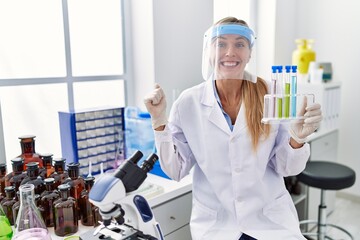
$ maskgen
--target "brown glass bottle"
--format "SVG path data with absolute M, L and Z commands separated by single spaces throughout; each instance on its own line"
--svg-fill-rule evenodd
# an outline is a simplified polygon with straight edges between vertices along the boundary
M 12 207 L 13 217 L 14 221 L 16 221 L 17 215 L 19 210 L 20 204 L 20 193 L 18 190 L 16 193 L 16 201 Z
M 85 183 L 85 188 L 81 193 L 81 194 L 80 198 L 78 202 L 79 202 L 80 213 L 81 223 L 86 226 L 95 226 L 97 222 L 96 215 L 96 208 L 93 204 L 89 202 L 89 198 L 88 195 L 94 183 L 95 178 L 93 177 L 88 177 L 84 179 Z
M 40 173 L 39 174 L 43 179 L 48 178 L 49 178 L 51 174 L 55 172 L 55 170 L 52 164 L 53 160 L 53 154 L 49 153 L 45 153 L 47 154 L 41 154 L 41 158 L 43 162 L 43 168 L 40 169 Z
M 39 166 L 37 162 L 31 162 L 26 164 L 27 168 L 27 177 L 22 181 L 20 185 L 29 184 L 33 184 L 34 186 L 35 195 L 37 194 L 41 195 L 41 194 L 45 189 L 44 181 L 42 179 L 39 175 Z
M 5 186 L 15 186 L 15 191 L 18 191 L 20 185 L 23 179 L 27 176 L 26 172 L 24 172 L 24 162 L 23 158 L 15 158 L 11 160 L 12 164 L 12 172 L 8 173 L 5 178 Z
M 19 136 L 22 153 L 17 157 L 21 157 L 24 158 L 24 170 L 26 170 L 26 164 L 32 162 L 36 162 L 39 164 L 39 168 L 42 168 L 43 166 L 43 162 L 39 154 L 36 153 L 35 148 L 35 140 L 34 140 L 36 136 L 32 135 L 25 135 L 20 137 Z
M 7 186 L 9 187 L 5 187 L 5 189 L 6 197 L 2 200 L 1 205 L 11 225 L 14 225 L 14 220 L 13 216 L 12 207 L 15 203 L 17 200 L 16 201 L 16 196 L 15 187 L 13 186 Z
M 54 231 L 57 236 L 64 236 L 78 232 L 78 221 L 77 210 L 76 202 L 74 198 L 70 196 L 70 186 L 67 184 L 59 185 L 58 190 L 60 193 L 60 197 L 54 203 Z
M 63 184 L 64 182 L 68 177 L 68 173 L 65 169 L 66 158 L 53 158 L 54 170 L 56 171 L 50 175 L 50 177 L 55 179 L 54 187 L 57 189 L 59 185 Z
M 54 182 L 55 182 L 54 178 L 48 178 L 44 180 L 46 189 L 41 195 L 41 213 L 45 223 L 47 227 L 53 227 L 54 225 L 54 216 L 53 212 L 54 208 L 54 203 L 59 197 L 60 196 L 57 190 L 55 190 L 54 186 Z
M 79 168 L 80 164 L 78 163 L 71 163 L 67 165 L 67 166 L 69 177 L 65 182 L 66 183 L 70 185 L 70 192 L 71 196 L 77 200 L 80 199 L 80 195 L 81 193 L 85 188 L 85 184 L 84 179 L 80 176 L 79 175 Z
M 4 190 L 5 186 L 5 178 L 7 173 L 6 170 L 6 164 L 2 163 L 0 163 L 0 203 L 2 199 L 5 198 L 5 188 Z

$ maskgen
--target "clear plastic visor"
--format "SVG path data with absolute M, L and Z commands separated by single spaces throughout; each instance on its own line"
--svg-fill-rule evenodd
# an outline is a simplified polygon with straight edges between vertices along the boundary
M 206 32 L 204 37 L 202 67 L 202 73 L 204 80 L 223 80 L 230 79 L 247 80 L 252 82 L 256 82 L 256 62 L 254 58 L 256 54 L 254 46 L 255 39 L 254 32 L 249 28 L 245 26 L 237 24 L 230 24 L 226 25 L 221 25 L 212 27 Z

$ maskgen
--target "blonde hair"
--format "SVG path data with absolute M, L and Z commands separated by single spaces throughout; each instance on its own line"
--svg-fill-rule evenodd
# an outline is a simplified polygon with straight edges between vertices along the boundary
M 270 131 L 270 126 L 266 124 L 260 123 L 263 115 L 264 101 L 264 96 L 268 91 L 266 82 L 262 79 L 258 77 L 256 84 L 249 81 L 243 81 L 241 91 L 241 96 L 243 100 L 245 106 L 246 112 L 246 120 L 249 131 L 252 141 L 252 147 L 255 152 L 261 138 L 262 137 L 268 138 Z M 222 19 L 215 23 L 215 25 L 218 25 L 226 23 L 232 23 L 241 25 L 249 27 L 247 23 L 243 20 L 232 17 L 227 17 Z

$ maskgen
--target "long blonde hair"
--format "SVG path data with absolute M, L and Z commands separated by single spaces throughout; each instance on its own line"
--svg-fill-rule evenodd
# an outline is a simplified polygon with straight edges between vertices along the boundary
M 270 131 L 270 126 L 266 124 L 260 123 L 263 115 L 264 101 L 264 96 L 268 91 L 266 82 L 262 79 L 258 77 L 256 84 L 249 81 L 243 81 L 241 89 L 241 96 L 243 100 L 245 106 L 246 112 L 246 120 L 250 135 L 251 135 L 253 151 L 254 149 L 255 151 L 259 143 L 260 138 L 263 137 L 268 138 Z M 232 23 L 241 25 L 249 27 L 245 21 L 238 19 L 234 17 L 227 17 L 218 21 L 215 25 L 227 23 Z

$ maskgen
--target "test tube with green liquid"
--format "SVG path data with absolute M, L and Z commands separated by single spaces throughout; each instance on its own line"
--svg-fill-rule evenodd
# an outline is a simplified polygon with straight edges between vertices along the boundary
M 276 89 L 276 95 L 277 109 L 276 111 L 278 119 L 283 117 L 283 81 L 282 66 L 278 66 L 277 70 L 278 70 L 277 84 Z
M 284 116 L 285 118 L 289 118 L 290 114 L 290 74 L 291 66 L 285 66 L 286 71 L 285 76 L 285 88 L 284 105 Z

